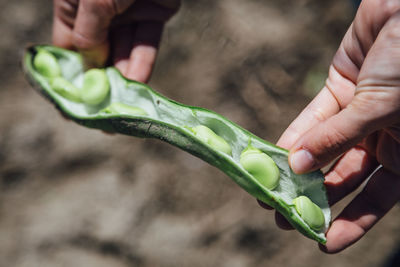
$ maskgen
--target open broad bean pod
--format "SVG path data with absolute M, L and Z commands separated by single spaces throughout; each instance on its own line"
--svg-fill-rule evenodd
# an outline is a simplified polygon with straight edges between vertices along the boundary
M 288 165 L 288 151 L 278 147 L 256 136 L 220 115 L 206 109 L 184 105 L 171 100 L 161 95 L 144 84 L 124 78 L 116 68 L 110 67 L 103 69 L 93 69 L 85 72 L 81 57 L 78 53 L 51 46 L 30 46 L 24 54 L 23 65 L 26 76 L 34 87 L 49 100 L 63 113 L 74 121 L 84 126 L 144 138 L 157 138 L 180 148 L 200 158 L 224 172 L 235 182 L 251 195 L 276 209 L 302 234 L 323 244 L 326 242 L 325 234 L 330 222 L 330 211 L 325 190 L 323 174 L 319 171 L 300 175 L 293 173 Z

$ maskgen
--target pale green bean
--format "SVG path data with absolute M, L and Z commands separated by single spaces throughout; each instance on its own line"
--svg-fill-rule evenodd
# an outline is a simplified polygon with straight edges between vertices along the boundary
M 146 111 L 141 108 L 132 106 L 122 103 L 118 102 L 114 102 L 106 108 L 101 111 L 108 114 L 117 114 L 136 115 L 144 116 L 148 115 Z
M 49 52 L 45 50 L 39 50 L 37 54 L 35 56 L 33 60 L 33 64 L 35 68 L 39 73 L 48 78 L 56 77 L 61 76 L 61 70 L 59 65 L 55 56 Z
M 227 142 L 227 141 L 222 138 L 209 128 L 203 125 L 201 125 L 191 128 L 191 130 L 195 135 L 197 138 L 211 146 L 213 148 L 224 153 L 231 155 L 232 151 L 231 147 Z
M 318 231 L 322 229 L 324 227 L 325 221 L 324 215 L 320 207 L 318 206 L 314 203 L 306 196 L 299 196 L 293 200 L 293 204 L 295 205 L 296 210 L 304 221 L 313 229 Z
M 79 102 L 81 101 L 80 94 L 80 90 L 70 82 L 67 80 L 61 77 L 56 77 L 51 80 L 51 85 L 54 90 L 55 91 L 62 96 L 70 100 L 75 102 Z
M 242 151 L 240 158 L 240 162 L 244 169 L 250 173 L 254 177 L 264 186 L 268 189 L 273 190 L 278 186 L 279 182 L 279 170 L 272 158 L 258 149 L 251 146 Z
M 83 86 L 81 92 L 81 98 L 86 104 L 93 105 L 97 105 L 103 102 L 106 98 L 109 93 L 110 88 L 107 76 L 104 70 L 100 69 L 91 69 L 84 74 L 84 79 Z

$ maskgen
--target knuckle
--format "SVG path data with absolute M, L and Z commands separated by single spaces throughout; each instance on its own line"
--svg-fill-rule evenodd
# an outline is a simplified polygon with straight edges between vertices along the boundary
M 91 41 L 87 38 L 81 34 L 75 31 L 72 34 L 72 44 L 77 48 L 82 48 L 82 49 L 91 47 L 92 45 L 92 41 Z
M 74 26 L 75 21 L 78 8 L 78 0 L 67 0 L 63 1 L 57 1 L 60 2 L 54 5 L 55 13 L 59 20 L 72 29 Z
M 374 0 L 379 2 L 378 3 L 378 4 L 382 11 L 385 17 L 390 17 L 400 9 L 400 2 L 397 0 Z
M 79 49 L 90 49 L 97 46 L 105 40 L 95 39 L 97 38 L 92 38 L 82 33 L 77 31 L 73 31 L 72 36 L 72 42 L 73 46 Z
M 400 11 L 398 11 L 392 15 L 389 19 L 386 24 L 385 30 L 389 39 L 399 39 L 400 37 Z
M 371 11 L 379 10 L 381 15 L 382 13 L 384 17 L 388 18 L 398 10 L 400 9 L 400 2 L 397 0 L 364 0 L 361 5 L 361 7 L 366 9 L 367 10 L 373 10 Z
M 360 114 L 367 114 L 376 112 L 377 104 L 378 104 L 377 97 L 376 93 L 372 92 L 367 92 L 369 91 L 363 92 L 357 89 L 355 96 L 352 103 L 349 106 L 349 108 L 353 109 L 359 113 Z
M 75 14 L 77 11 L 79 3 L 77 0 L 67 0 L 60 4 L 60 10 L 65 13 L 68 14 Z
M 353 100 L 349 107 L 351 109 L 358 114 L 359 114 L 360 118 L 367 122 L 379 122 L 379 124 L 384 123 L 388 119 L 392 117 L 398 113 L 398 97 L 390 92 L 384 90 L 375 90 L 357 91 Z
M 327 118 L 325 114 L 324 115 L 324 111 L 323 109 L 319 107 L 314 107 L 316 108 L 312 108 L 311 113 L 312 111 L 312 117 L 316 119 L 318 122 L 322 122 L 326 120 Z

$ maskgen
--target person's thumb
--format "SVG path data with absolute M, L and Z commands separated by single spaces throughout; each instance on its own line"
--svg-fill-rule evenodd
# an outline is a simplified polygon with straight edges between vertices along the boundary
M 322 167 L 352 147 L 361 142 L 363 138 L 388 124 L 391 119 L 389 115 L 390 107 L 386 106 L 384 102 L 380 100 L 378 95 L 374 95 L 374 92 L 367 92 L 356 95 L 348 106 L 335 115 L 316 125 L 299 138 L 290 150 L 289 159 L 289 163 L 292 169 L 296 173 L 305 173 Z
M 104 64 L 108 57 L 109 49 L 109 44 L 108 40 L 109 28 L 112 20 L 116 15 L 120 14 L 128 8 L 135 0 L 124 0 L 120 1 L 110 0 L 80 0 L 76 20 L 72 35 L 72 44 L 82 53 L 85 60 L 85 64 L 93 66 L 100 66 Z

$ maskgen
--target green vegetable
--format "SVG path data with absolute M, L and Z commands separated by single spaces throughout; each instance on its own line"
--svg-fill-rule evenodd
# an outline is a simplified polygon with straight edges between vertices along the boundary
M 83 85 L 81 93 L 81 97 L 84 102 L 90 105 L 97 105 L 103 102 L 106 98 L 110 90 L 108 79 L 106 74 L 104 70 L 100 69 L 91 69 L 84 74 L 84 78 Z
M 293 173 L 288 165 L 288 151 L 278 147 L 256 136 L 218 114 L 202 108 L 187 106 L 170 100 L 156 92 L 144 84 L 124 78 L 116 68 L 109 67 L 99 72 L 98 78 L 91 82 L 103 88 L 102 97 L 94 97 L 95 101 L 76 103 L 58 93 L 52 85 L 49 78 L 43 74 L 33 63 L 40 50 L 45 50 L 54 55 L 57 59 L 65 79 L 76 85 L 84 84 L 84 71 L 81 57 L 78 53 L 51 46 L 35 46 L 27 50 L 24 57 L 24 69 L 27 77 L 35 88 L 44 95 L 53 103 L 67 116 L 76 122 L 88 127 L 135 136 L 149 138 L 158 138 L 182 149 L 202 159 L 223 171 L 235 182 L 253 196 L 261 200 L 279 211 L 295 228 L 308 237 L 322 243 L 326 242 L 324 233 L 329 225 L 330 217 L 330 211 L 326 195 L 323 174 L 319 171 L 301 175 Z M 321 209 L 325 222 L 322 227 L 317 228 L 312 224 L 300 215 L 293 204 L 293 200 L 300 196 L 306 196 Z M 279 169 L 279 178 L 276 185 L 267 178 L 268 184 L 255 173 L 264 171 L 275 176 Z M 142 109 L 146 112 L 147 116 L 131 114 L 127 117 L 125 105 Z M 261 165 L 264 161 L 269 168 L 265 168 Z M 273 167 L 273 161 L 277 169 Z M 259 157 L 254 161 L 255 156 Z
M 300 196 L 293 200 L 293 204 L 294 204 L 297 211 L 307 224 L 313 229 L 318 231 L 322 229 L 323 228 L 325 224 L 325 220 L 324 215 L 321 209 L 307 197 L 305 196 Z
M 120 114 L 133 115 L 137 115 L 146 116 L 147 114 L 143 109 L 136 107 L 135 107 L 122 103 L 114 102 L 116 103 L 112 103 L 110 106 L 100 111 L 110 114 Z
M 221 137 L 209 128 L 203 125 L 201 125 L 191 128 L 191 129 L 195 136 L 205 143 L 209 145 L 213 148 L 226 154 L 231 155 L 232 151 L 232 150 L 229 144 Z
M 51 85 L 54 90 L 55 91 L 59 94 L 68 99 L 75 102 L 79 102 L 81 101 L 80 94 L 80 90 L 70 82 L 64 78 L 62 77 L 54 77 L 51 82 Z
M 246 171 L 248 171 L 252 175 L 264 186 L 268 189 L 273 190 L 278 186 L 279 182 L 279 170 L 272 158 L 258 149 L 250 146 L 244 150 L 240 156 L 240 163 Z
M 39 50 L 37 54 L 34 59 L 33 63 L 36 70 L 41 74 L 46 77 L 56 77 L 61 75 L 61 70 L 56 58 L 53 54 L 43 49 L 44 50 Z

